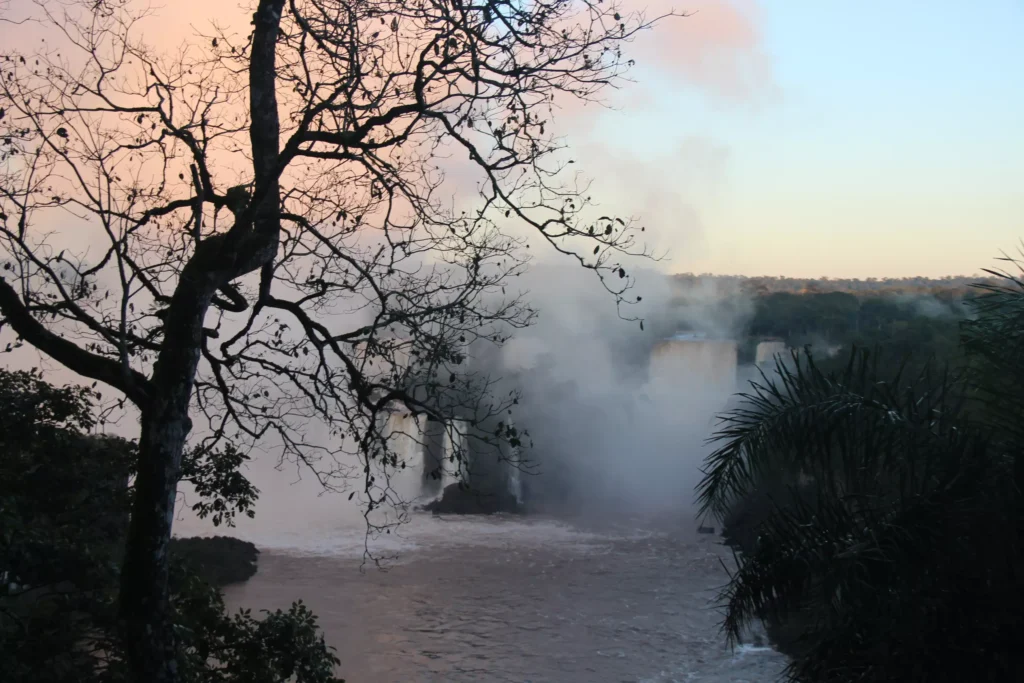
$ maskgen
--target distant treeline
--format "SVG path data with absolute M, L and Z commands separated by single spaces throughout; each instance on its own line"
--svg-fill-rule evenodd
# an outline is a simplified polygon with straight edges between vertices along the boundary
M 777 292 L 756 297 L 753 315 L 748 328 L 751 335 L 783 338 L 792 344 L 814 341 L 810 337 L 818 336 L 831 343 L 846 343 L 856 338 L 874 339 L 880 337 L 887 339 L 910 328 L 931 329 L 937 325 L 947 327 L 966 317 L 967 312 L 962 299 L 954 298 L 949 292 L 932 296 L 858 296 L 843 292 L 796 294 Z
M 791 347 L 817 349 L 820 358 L 836 354 L 846 359 L 849 349 L 854 347 L 882 350 L 895 367 L 905 359 L 913 358 L 915 365 L 931 359 L 944 364 L 957 364 L 961 355 L 960 328 L 968 313 L 963 301 L 948 291 L 929 296 L 889 295 L 858 296 L 843 292 L 800 294 L 778 292 L 756 297 L 753 314 L 748 327 L 748 334 L 741 343 L 741 361 L 748 361 L 759 339 L 770 337 L 782 339 Z
M 961 355 L 959 343 L 961 323 L 967 318 L 970 308 L 964 303 L 980 293 L 975 285 L 992 279 L 963 277 L 848 280 L 806 280 L 786 278 L 722 276 L 685 274 L 673 276 L 679 292 L 676 305 L 692 307 L 695 301 L 737 323 L 733 332 L 739 343 L 739 363 L 753 363 L 757 344 L 764 339 L 779 339 L 791 348 L 811 348 L 823 361 L 832 355 L 848 359 L 847 351 L 854 347 L 881 350 L 888 359 L 887 364 L 894 370 L 903 359 L 913 356 L 915 364 L 935 359 L 941 364 L 957 364 Z
M 935 295 L 941 293 L 951 293 L 962 297 L 971 291 L 971 285 L 982 282 L 993 283 L 996 278 L 977 276 L 947 276 L 940 278 L 914 277 L 894 278 L 832 278 L 824 277 L 813 279 L 776 276 L 749 276 L 682 273 L 671 276 L 674 282 L 685 287 L 714 287 L 724 291 L 740 291 L 762 295 L 782 292 L 800 294 L 836 292 L 920 295 Z

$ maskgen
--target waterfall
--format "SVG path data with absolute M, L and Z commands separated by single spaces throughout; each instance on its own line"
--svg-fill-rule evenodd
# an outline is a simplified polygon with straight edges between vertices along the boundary
M 410 462 L 419 462 L 420 494 L 425 500 L 433 500 L 438 498 L 446 487 L 459 481 L 460 477 L 467 478 L 468 454 L 462 447 L 462 437 L 458 432 L 466 430 L 464 421 L 455 420 L 453 434 L 448 431 L 442 423 L 434 421 L 422 421 L 417 428 L 418 437 L 413 447 L 419 451 L 410 454 Z M 461 448 L 462 456 L 461 462 L 452 459 Z
M 503 464 L 507 472 L 506 478 L 509 492 L 514 498 L 519 505 L 523 505 L 523 492 L 522 473 L 520 469 L 520 452 L 518 447 L 509 445 L 508 448 L 508 455 L 507 460 Z M 514 424 L 510 418 L 509 423 L 510 428 L 514 427 Z
M 698 334 L 676 336 L 660 343 L 652 351 L 649 368 L 649 393 L 651 399 L 660 404 L 659 409 L 679 419 L 706 426 L 713 425 L 716 413 L 723 409 L 737 388 L 738 370 L 737 341 L 724 339 L 710 339 Z
M 766 340 L 758 343 L 755 353 L 755 364 L 761 366 L 774 363 L 776 357 L 780 355 L 784 357 L 788 349 L 784 341 L 776 340 Z
M 461 480 L 468 480 L 469 451 L 465 446 L 463 435 L 469 426 L 462 420 L 455 420 L 453 433 L 446 441 L 446 466 L 444 476 L 444 487 Z M 457 451 L 461 451 L 461 461 L 452 461 Z
M 425 441 L 423 437 L 421 422 L 406 413 L 396 411 L 390 413 L 386 419 L 386 436 L 390 450 L 397 456 L 400 465 L 398 469 L 388 469 L 388 486 L 405 501 L 410 501 L 421 496 L 423 487 L 422 450 L 421 443 Z M 405 463 L 405 468 L 401 469 L 401 463 Z
M 426 421 L 422 426 L 422 456 L 421 481 L 422 495 L 426 498 L 432 499 L 438 497 L 446 484 L 444 480 L 446 451 L 446 432 L 443 423 L 435 421 Z
M 684 382 L 700 387 L 705 393 L 709 392 L 730 394 L 735 388 L 737 377 L 737 343 L 733 340 L 708 339 L 698 335 L 680 335 L 657 344 L 651 355 L 650 372 L 652 383 L 676 386 Z
M 488 445 L 485 453 L 475 454 L 463 435 L 471 426 L 464 421 L 455 420 L 451 434 L 442 423 L 415 419 L 405 414 L 395 412 L 387 417 L 387 430 L 390 447 L 407 468 L 390 473 L 390 486 L 406 499 L 419 498 L 425 502 L 438 499 L 446 487 L 461 480 L 493 493 L 503 491 L 521 505 L 524 497 L 522 472 L 519 468 L 520 451 L 506 442 L 499 443 L 497 450 Z M 474 463 L 474 455 L 483 455 L 479 462 Z

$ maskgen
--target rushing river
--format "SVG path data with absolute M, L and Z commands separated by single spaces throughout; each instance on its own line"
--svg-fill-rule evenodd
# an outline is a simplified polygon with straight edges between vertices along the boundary
M 718 628 L 720 616 L 712 601 L 727 576 L 721 561 L 731 557 L 716 537 L 684 533 L 640 522 L 593 527 L 549 519 L 495 516 L 458 518 L 418 515 L 395 536 L 388 536 L 371 546 L 378 552 L 397 555 L 384 572 L 362 563 L 363 540 L 355 528 L 333 534 L 322 528 L 267 535 L 244 534 L 262 546 L 258 573 L 249 581 L 224 591 L 230 607 L 284 608 L 299 598 L 312 607 L 342 663 L 337 673 L 351 683 L 390 683 L 488 681 L 571 683 L 774 681 L 784 665 L 782 656 L 757 644 L 727 650 Z

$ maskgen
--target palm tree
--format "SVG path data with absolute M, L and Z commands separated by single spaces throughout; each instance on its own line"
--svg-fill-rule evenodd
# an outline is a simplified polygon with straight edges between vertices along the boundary
M 729 522 L 755 501 L 767 502 L 751 532 L 739 542 L 738 566 L 721 596 L 725 609 L 724 629 L 733 644 L 749 623 L 762 619 L 792 659 L 786 675 L 793 682 L 1014 680 L 1024 639 L 1018 627 L 1024 589 L 1021 558 L 1024 419 L 1024 282 L 1008 273 L 991 271 L 999 281 L 979 286 L 980 294 L 972 303 L 977 318 L 964 324 L 962 344 L 968 363 L 954 374 L 927 366 L 922 372 L 887 371 L 883 354 L 854 350 L 843 370 L 824 371 L 810 355 L 794 356 L 791 363 L 778 362 L 771 376 L 763 374 L 723 417 L 697 491 L 701 512 Z

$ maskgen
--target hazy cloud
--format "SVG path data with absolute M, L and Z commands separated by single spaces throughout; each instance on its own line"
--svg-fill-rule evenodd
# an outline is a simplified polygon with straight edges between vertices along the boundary
M 638 59 L 653 66 L 679 84 L 701 87 L 712 95 L 733 100 L 751 100 L 775 88 L 771 60 L 765 49 L 761 29 L 763 19 L 759 6 L 751 0 L 692 0 L 683 4 L 667 0 L 627 0 L 627 7 L 638 10 L 646 6 L 648 17 L 673 11 L 687 14 L 686 18 L 670 19 L 634 44 L 631 50 Z

